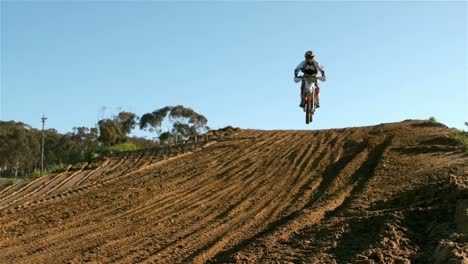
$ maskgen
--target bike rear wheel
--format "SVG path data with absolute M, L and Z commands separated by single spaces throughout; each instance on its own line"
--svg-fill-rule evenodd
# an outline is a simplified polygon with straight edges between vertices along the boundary
M 308 94 L 305 99 L 305 104 L 306 120 L 306 124 L 308 124 L 312 122 L 315 109 L 316 106 L 315 97 L 313 93 L 309 94 Z
M 314 109 L 314 105 L 313 100 L 310 100 L 310 104 L 309 102 L 310 105 L 309 110 L 310 108 L 309 119 L 309 123 L 311 123 L 313 119 Z
M 315 92 L 313 91 L 310 95 L 310 106 L 311 104 L 310 108 L 311 110 L 309 123 L 311 123 L 313 118 L 313 117 L 316 107 Z

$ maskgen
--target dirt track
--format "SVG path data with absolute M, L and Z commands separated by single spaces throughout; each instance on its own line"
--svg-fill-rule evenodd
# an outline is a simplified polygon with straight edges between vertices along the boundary
M 369 127 L 313 131 L 268 131 L 250 130 L 234 131 L 217 141 L 184 153 L 161 154 L 150 151 L 129 154 L 75 167 L 70 171 L 42 177 L 32 182 L 0 189 L 0 263 L 81 263 L 87 261 L 133 263 L 137 262 L 182 263 L 228 262 L 281 263 L 424 263 L 462 259 L 462 254 L 468 254 L 468 236 L 462 234 L 463 222 L 457 226 L 456 206 L 468 198 L 467 183 L 468 156 L 464 154 L 463 146 L 452 137 L 452 132 L 444 126 L 423 121 L 406 121 Z

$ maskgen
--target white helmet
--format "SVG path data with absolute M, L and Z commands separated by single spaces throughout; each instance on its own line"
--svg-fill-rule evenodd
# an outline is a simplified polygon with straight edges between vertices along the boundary
M 302 79 L 298 77 L 294 77 L 294 79 L 293 79 L 295 83 L 299 83 Z

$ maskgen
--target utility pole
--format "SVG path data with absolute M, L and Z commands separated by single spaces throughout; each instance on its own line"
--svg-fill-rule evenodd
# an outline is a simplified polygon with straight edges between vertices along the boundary
M 41 173 L 45 172 L 44 171 L 44 135 L 45 119 L 46 121 L 45 113 L 41 119 L 42 121 L 42 140 L 41 157 Z

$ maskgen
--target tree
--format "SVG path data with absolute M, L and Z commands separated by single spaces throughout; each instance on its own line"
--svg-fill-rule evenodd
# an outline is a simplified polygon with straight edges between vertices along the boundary
M 173 121 L 173 129 L 176 136 L 182 137 L 182 139 L 186 139 L 191 136 L 195 136 L 204 132 L 209 128 L 206 125 L 208 121 L 203 115 L 199 114 L 190 108 L 186 108 L 181 105 L 172 108 L 171 112 L 170 112 L 169 116 Z
M 46 170 L 58 165 L 72 163 L 82 158 L 86 152 L 100 146 L 99 139 L 106 145 L 119 143 L 128 140 L 142 147 L 152 147 L 156 144 L 153 141 L 135 137 L 131 138 L 126 137 L 127 133 L 135 126 L 137 117 L 131 113 L 125 112 L 114 118 L 101 120 L 98 128 L 75 127 L 72 132 L 62 134 L 54 129 L 48 129 L 44 131 L 45 138 L 44 163 Z M 41 163 L 41 147 L 42 131 L 20 122 L 8 121 L 0 121 L 0 173 L 1 177 L 22 177 L 30 175 L 34 172 L 39 170 Z
M 158 138 L 160 138 L 162 131 L 162 124 L 168 113 L 171 111 L 172 107 L 168 106 L 167 105 L 166 107 L 156 110 L 150 113 L 147 113 L 142 116 L 140 120 L 140 129 L 147 129 L 151 132 L 155 132 Z
M 13 176 L 18 177 L 28 175 L 40 168 L 41 145 L 42 133 L 40 130 L 34 129 L 28 125 L 18 122 L 0 122 L 0 172 L 5 176 Z M 79 146 L 72 139 L 71 133 L 63 135 L 52 129 L 44 130 L 45 138 L 45 152 L 44 152 L 46 168 L 50 168 L 56 165 L 64 163 L 68 163 L 79 157 Z
M 123 131 L 122 130 L 122 126 L 117 122 L 113 120 L 109 119 L 103 119 L 98 122 L 99 129 L 100 133 L 99 140 L 105 145 L 110 146 L 119 143 L 123 142 L 125 136 Z
M 117 116 L 115 116 L 111 119 L 103 119 L 98 122 L 99 132 L 99 141 L 108 146 L 117 144 L 125 142 L 127 136 L 135 126 L 137 123 L 138 118 L 135 113 L 121 111 Z
M 169 106 L 156 110 L 151 113 L 144 114 L 140 120 L 140 129 L 147 129 L 152 132 L 155 131 L 161 143 L 168 140 L 168 134 L 171 134 L 171 139 L 176 138 L 187 139 L 192 136 L 200 134 L 208 130 L 207 124 L 208 120 L 203 115 L 199 114 L 190 108 L 187 108 L 181 105 L 174 106 Z M 165 135 L 163 137 L 163 128 L 162 130 L 163 123 L 167 123 L 167 130 Z
M 172 134 L 169 132 L 164 132 L 159 136 L 159 140 L 161 144 L 166 144 L 166 145 L 171 143 L 173 138 Z
M 71 136 L 72 141 L 74 141 L 79 148 L 79 154 L 81 158 L 83 157 L 86 152 L 94 148 L 98 147 L 98 129 L 96 128 L 80 127 L 74 127 Z
M 189 137 L 194 133 L 193 128 L 186 124 L 180 122 L 176 122 L 173 126 L 173 134 L 176 135 L 177 135 L 183 139 L 185 139 Z
M 39 143 L 38 138 L 35 138 L 33 133 L 29 130 L 30 126 L 25 125 L 21 123 L 7 122 L 2 122 L 2 132 L 0 135 L 0 142 L 2 142 L 0 149 L 0 157 L 2 170 L 10 171 L 15 178 L 28 172 L 33 170 L 38 163 L 38 157 Z
M 122 132 L 126 135 L 124 136 L 128 135 L 135 126 L 137 122 L 137 118 L 136 114 L 129 112 L 123 112 L 125 111 L 121 112 L 113 119 L 116 121 L 122 126 Z
M 131 143 L 143 149 L 149 148 L 153 148 L 159 145 L 153 140 L 147 139 L 141 137 L 137 137 L 133 136 L 134 137 L 128 137 L 127 140 L 128 143 Z

